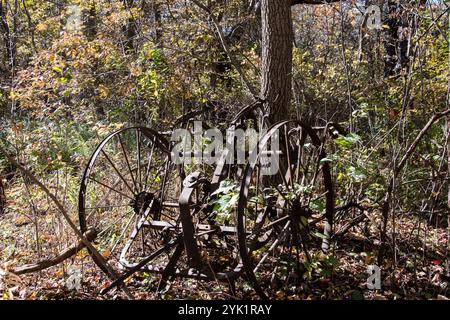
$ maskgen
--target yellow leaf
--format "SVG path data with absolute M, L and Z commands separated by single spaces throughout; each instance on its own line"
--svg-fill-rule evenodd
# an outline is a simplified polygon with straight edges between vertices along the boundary
M 287 294 L 283 291 L 278 291 L 276 294 L 276 298 L 277 300 L 281 300 L 285 299 L 286 295 Z
M 130 70 L 131 74 L 134 76 L 140 76 L 142 73 L 142 68 L 139 66 L 135 67 L 131 67 Z
M 36 25 L 36 29 L 38 32 L 42 32 L 47 30 L 47 26 L 43 23 L 39 23 Z
M 123 281 L 125 282 L 123 283 L 128 284 L 132 281 L 133 277 L 131 276 L 127 278 Z
M 100 98 L 104 99 L 108 97 L 109 93 L 109 92 L 108 88 L 102 85 L 100 85 L 98 91 L 99 89 L 99 94 Z
M 58 270 L 53 274 L 57 277 L 61 277 L 63 275 L 63 271 L 60 269 L 61 270 Z

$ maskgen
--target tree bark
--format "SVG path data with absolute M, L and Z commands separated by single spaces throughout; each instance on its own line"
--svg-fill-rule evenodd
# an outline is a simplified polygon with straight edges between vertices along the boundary
M 408 48 L 408 32 L 412 32 L 409 27 L 407 14 L 400 5 L 399 1 L 393 0 L 387 0 L 387 11 L 385 21 L 384 23 L 389 27 L 385 34 L 385 77 L 388 77 L 398 75 L 403 69 L 408 67 L 409 59 L 407 54 Z
M 144 14 L 152 24 L 152 28 L 151 37 L 157 48 L 163 49 L 163 24 L 162 17 L 164 8 L 161 0 L 144 0 L 141 4 L 141 9 Z M 169 3 L 167 6 L 169 7 Z
M 83 32 L 89 41 L 93 41 L 95 39 L 97 32 L 97 18 L 96 7 L 95 2 L 91 2 L 89 9 L 83 11 Z
M 37 48 L 35 40 L 35 31 L 34 26 L 31 15 L 29 11 L 25 0 L 22 0 L 22 2 L 23 10 L 27 18 L 28 24 L 28 30 L 31 37 L 31 42 L 34 52 L 35 54 L 37 50 Z
M 14 36 L 11 33 L 11 29 L 8 23 L 7 14 L 8 9 L 7 5 L 3 3 L 3 0 L 0 0 L 0 32 L 5 47 L 6 59 L 5 59 L 7 69 L 5 73 L 10 73 L 14 65 L 15 55 L 15 51 L 16 49 Z M 16 19 L 14 19 L 14 29 L 15 25 Z M 17 1 L 16 3 L 16 10 L 17 8 Z
M 262 79 L 261 96 L 266 100 L 266 104 L 265 108 L 269 115 L 269 122 L 272 124 L 289 118 L 292 92 L 291 86 L 292 80 L 292 68 L 293 32 L 290 1 L 268 0 L 261 0 L 262 41 Z
M 6 206 L 6 198 L 4 190 L 3 182 L 2 181 L 0 176 L 0 215 L 2 215 Z
M 137 35 L 137 31 L 136 22 L 134 18 L 130 12 L 130 16 L 127 20 L 127 22 L 123 29 L 125 38 L 124 45 L 125 51 L 128 52 L 134 52 L 134 39 Z M 123 2 L 125 7 L 127 11 L 131 11 L 132 8 L 134 4 L 134 0 L 124 0 Z

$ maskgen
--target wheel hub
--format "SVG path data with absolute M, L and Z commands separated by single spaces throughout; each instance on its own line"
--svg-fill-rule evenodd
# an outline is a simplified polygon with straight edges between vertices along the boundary
M 140 215 L 144 214 L 147 209 L 151 206 L 150 210 L 151 211 L 149 212 L 154 214 L 154 219 L 158 218 L 155 215 L 159 213 L 161 207 L 157 196 L 153 193 L 152 193 L 144 191 L 136 195 L 135 199 L 130 202 L 130 205 L 133 209 L 135 213 Z

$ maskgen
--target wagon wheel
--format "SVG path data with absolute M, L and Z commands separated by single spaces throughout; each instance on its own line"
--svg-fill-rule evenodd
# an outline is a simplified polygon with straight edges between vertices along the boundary
M 334 202 L 329 163 L 325 160 L 326 155 L 316 134 L 309 126 L 295 121 L 287 121 L 274 125 L 261 139 L 258 146 L 258 154 L 252 158 L 246 167 L 240 191 L 237 214 L 237 221 L 240 252 L 245 272 L 259 296 L 265 298 L 271 295 L 276 288 L 288 287 L 301 277 L 301 264 L 304 259 L 309 259 L 307 244 L 311 237 L 308 231 L 310 219 L 313 215 L 324 215 L 325 223 L 322 249 L 326 252 L 331 229 Z M 267 156 L 269 150 L 279 153 L 278 162 L 274 161 L 274 154 Z M 269 172 L 270 163 L 274 163 L 273 172 Z M 278 138 L 279 147 L 275 146 Z
M 248 160 L 249 152 L 254 148 L 251 148 L 250 135 L 244 138 L 243 140 L 235 139 L 234 144 L 234 149 L 229 148 L 228 152 L 234 152 L 234 161 L 221 166 L 221 162 L 217 165 L 212 181 L 213 185 L 217 185 L 217 183 L 223 179 L 231 179 L 239 183 L 242 178 L 243 171 Z M 228 129 L 228 131 L 253 130 L 254 145 L 257 145 L 259 137 L 257 135 L 262 131 L 260 130 L 267 127 L 264 123 L 264 118 L 261 120 L 261 115 L 263 111 L 263 100 L 257 100 L 240 110 L 231 123 L 231 125 Z M 244 161 L 235 161 L 239 160 L 238 152 L 245 152 Z M 251 150 L 246 150 L 247 147 Z
M 200 121 L 202 124 L 203 134 L 206 130 L 214 128 L 219 129 L 225 138 L 227 134 L 227 131 L 241 129 L 245 130 L 250 128 L 258 131 L 261 126 L 258 115 L 262 109 L 262 100 L 257 100 L 243 108 L 234 116 L 229 112 L 207 109 L 194 110 L 178 118 L 175 122 L 171 129 L 171 134 L 178 129 L 184 129 L 190 132 L 193 143 L 192 148 L 198 147 L 198 141 L 194 141 L 194 136 L 196 128 L 195 123 Z M 215 177 L 220 173 L 221 179 L 216 178 L 216 182 L 223 178 L 235 179 L 232 176 L 234 172 L 230 168 L 234 164 L 217 168 L 215 164 L 210 164 L 204 163 L 192 163 L 188 164 L 184 163 L 179 169 L 183 178 L 195 171 L 201 171 L 205 177 L 211 175 Z
M 145 269 L 154 272 L 162 272 L 167 265 L 176 250 L 178 235 L 181 232 L 177 226 L 179 215 L 177 202 L 181 188 L 181 182 L 178 172 L 169 159 L 169 143 L 160 135 L 151 129 L 142 127 L 131 127 L 114 132 L 104 139 L 94 152 L 88 163 L 83 176 L 79 196 L 79 220 L 81 231 L 84 232 L 90 228 L 95 228 L 99 234 L 94 245 L 113 267 L 132 268 L 145 258 L 152 257 Z M 94 258 L 95 263 L 102 267 Z
M 220 154 L 218 163 L 201 164 L 200 167 L 184 163 L 180 165 L 181 176 L 188 177 L 192 174 L 198 177 L 198 171 L 202 173 L 197 184 L 190 191 L 183 189 L 188 193 L 182 192 L 187 198 L 182 199 L 184 204 L 189 203 L 190 216 L 193 224 L 197 229 L 194 236 L 187 240 L 189 244 L 195 243 L 197 248 L 192 249 L 196 258 L 196 268 L 201 266 L 202 272 L 219 280 L 229 280 L 241 272 L 238 266 L 240 259 L 238 250 L 236 224 L 231 208 L 224 212 L 215 209 L 217 204 L 223 201 L 229 195 L 220 191 L 227 190 L 238 196 L 239 184 L 245 162 L 245 155 L 242 163 L 235 162 L 233 163 L 225 162 L 226 157 L 236 150 L 228 145 Z M 258 130 L 258 119 L 254 111 L 262 104 L 256 102 L 243 109 L 234 119 L 231 126 L 226 130 L 221 130 L 223 134 L 231 130 L 252 128 Z M 192 118 L 185 117 L 183 122 L 177 124 L 193 134 L 194 128 L 194 121 L 201 120 L 205 125 L 204 130 L 212 127 L 215 123 L 201 113 Z M 187 244 L 186 248 L 190 251 Z

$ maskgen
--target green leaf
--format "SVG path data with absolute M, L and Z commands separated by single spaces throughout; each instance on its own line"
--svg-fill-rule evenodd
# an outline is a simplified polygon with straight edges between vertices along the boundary
M 232 191 L 235 187 L 235 186 L 232 181 L 228 180 L 224 180 L 223 182 L 222 180 L 217 190 L 212 193 L 211 196 L 217 195 L 220 194 L 226 194 Z
M 326 204 L 325 199 L 321 198 L 317 199 L 315 199 L 315 200 L 311 202 L 311 209 L 316 210 L 320 212 L 324 212 L 326 209 Z
M 314 236 L 322 239 L 326 239 L 327 238 L 326 235 L 323 234 L 319 232 L 315 232 L 311 234 Z
M 320 160 L 320 164 L 327 163 L 329 163 L 333 162 L 333 159 L 329 158 L 324 158 Z
M 362 291 L 356 290 L 355 289 L 352 293 L 352 300 L 364 300 L 364 298 L 361 292 Z
M 331 256 L 325 260 L 328 265 L 331 266 L 336 266 L 338 263 L 339 262 L 337 258 L 333 256 Z
M 348 176 L 355 182 L 359 183 L 366 179 L 367 177 L 362 168 L 357 168 L 353 166 L 349 166 L 347 172 Z
M 308 219 L 306 217 L 302 216 L 300 218 L 300 227 L 303 228 L 308 225 Z
M 329 268 L 325 268 L 321 270 L 320 275 L 324 277 L 331 277 L 332 273 L 332 270 Z
M 64 71 L 60 68 L 55 66 L 55 67 L 52 68 L 52 70 L 58 73 L 62 74 L 63 72 Z
M 345 136 L 341 135 L 336 139 L 335 140 L 336 144 L 337 144 L 343 148 L 348 149 L 352 148 L 353 146 L 361 140 L 360 136 L 354 133 L 350 133 L 349 135 Z

